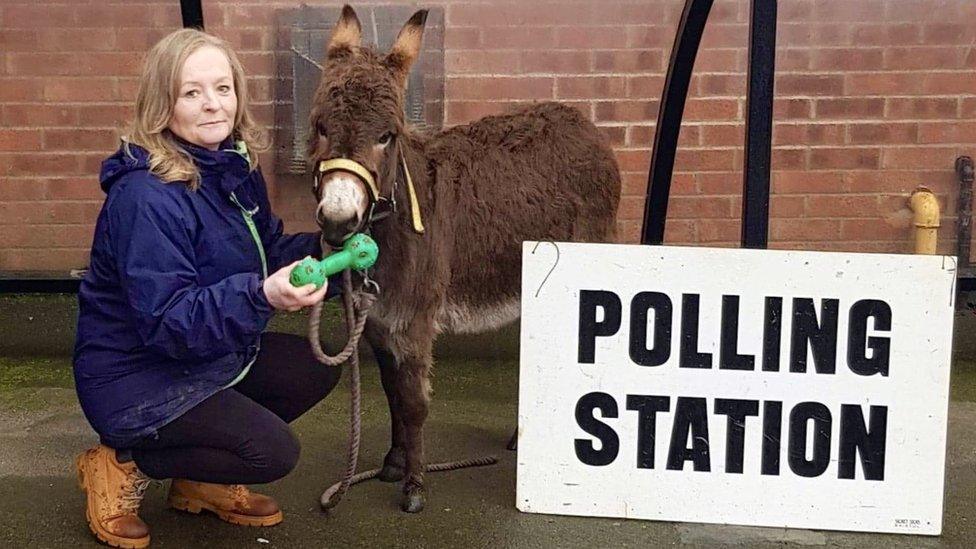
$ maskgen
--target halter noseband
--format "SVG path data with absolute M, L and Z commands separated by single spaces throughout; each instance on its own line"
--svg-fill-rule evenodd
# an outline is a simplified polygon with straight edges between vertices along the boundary
M 396 211 L 396 201 L 395 197 L 397 178 L 394 177 L 393 189 L 390 198 L 382 197 L 375 179 L 368 169 L 352 159 L 344 158 L 336 158 L 322 161 L 318 165 L 314 179 L 314 189 L 317 193 L 323 177 L 330 172 L 343 171 L 354 174 L 364 182 L 369 192 L 369 203 L 367 219 L 367 227 L 374 221 Z M 419 234 L 423 234 L 425 229 L 423 224 L 415 189 L 402 150 L 398 148 L 398 154 L 405 176 L 411 208 L 411 215 L 413 230 Z M 391 212 L 385 212 L 379 216 L 374 217 L 375 207 L 381 202 L 389 202 L 392 208 Z

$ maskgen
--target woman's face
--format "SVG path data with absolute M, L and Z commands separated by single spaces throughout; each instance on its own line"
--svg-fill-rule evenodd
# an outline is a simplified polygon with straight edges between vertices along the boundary
M 223 141 L 231 134 L 237 110 L 237 97 L 229 61 L 222 51 L 212 46 L 203 46 L 192 53 L 186 60 L 181 70 L 179 92 L 168 128 L 176 135 L 188 142 L 215 151 Z

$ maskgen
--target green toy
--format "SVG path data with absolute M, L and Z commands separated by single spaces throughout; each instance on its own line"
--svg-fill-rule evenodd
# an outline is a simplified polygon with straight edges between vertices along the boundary
M 321 288 L 329 276 L 347 269 L 364 270 L 372 266 L 378 257 L 378 247 L 374 240 L 362 233 L 357 233 L 344 242 L 342 250 L 329 256 L 322 260 L 316 260 L 308 256 L 293 269 L 290 275 L 290 281 L 293 286 L 300 287 L 311 283 L 315 284 L 317 289 Z

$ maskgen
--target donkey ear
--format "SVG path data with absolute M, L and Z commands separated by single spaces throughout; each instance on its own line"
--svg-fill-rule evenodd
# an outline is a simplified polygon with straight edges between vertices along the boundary
M 331 58 L 351 52 L 353 48 L 360 46 L 361 40 L 361 24 L 353 8 L 348 5 L 344 5 L 339 19 L 334 27 L 326 49 L 326 57 Z
M 411 66 L 418 56 L 420 52 L 424 27 L 428 14 L 428 10 L 420 10 L 415 13 L 406 23 L 399 33 L 386 59 L 386 63 L 398 76 L 401 82 L 405 82 Z

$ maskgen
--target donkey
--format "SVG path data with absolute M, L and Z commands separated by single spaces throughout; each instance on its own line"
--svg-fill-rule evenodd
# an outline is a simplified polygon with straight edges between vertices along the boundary
M 410 513 L 425 507 L 423 430 L 431 395 L 432 346 L 438 333 L 470 333 L 494 329 L 519 318 L 521 243 L 526 240 L 613 241 L 621 178 L 612 152 L 595 126 L 575 109 L 548 101 L 428 135 L 407 127 L 404 118 L 404 91 L 410 66 L 419 55 L 427 10 L 417 11 L 405 24 L 388 54 L 361 45 L 361 25 L 353 9 L 346 5 L 331 34 L 310 117 L 308 156 L 315 173 L 316 219 L 325 241 L 337 247 L 354 232 L 370 231 L 382 251 L 371 275 L 383 290 L 369 314 L 365 334 L 377 360 L 391 415 L 392 441 L 379 478 L 389 482 L 404 480 L 400 508 Z

